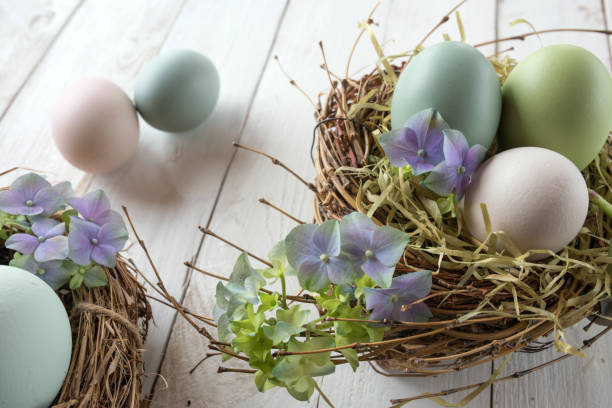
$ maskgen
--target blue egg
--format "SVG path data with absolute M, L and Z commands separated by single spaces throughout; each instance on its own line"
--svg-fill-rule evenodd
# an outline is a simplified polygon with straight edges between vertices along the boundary
M 171 132 L 182 132 L 190 130 L 198 126 L 211 115 L 219 97 L 220 82 L 217 70 L 212 62 L 206 56 L 190 50 L 176 50 L 161 54 L 155 58 L 144 67 L 137 78 L 135 89 L 134 100 L 137 110 L 146 122 L 158 129 Z

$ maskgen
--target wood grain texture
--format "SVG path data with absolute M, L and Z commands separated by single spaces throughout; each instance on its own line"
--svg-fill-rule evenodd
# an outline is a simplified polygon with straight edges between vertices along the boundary
M 263 158 L 240 150 L 232 164 L 210 229 L 262 256 L 296 224 L 292 221 L 256 202 L 262 196 L 306 221 L 312 218 L 311 192 L 289 175 Z M 251 377 L 239 374 L 216 374 L 218 361 L 207 361 L 192 374 L 187 373 L 207 352 L 206 341 L 182 321 L 178 319 L 170 340 L 161 374 L 169 385 L 158 383 L 153 403 L 155 407 L 191 405 L 198 407 L 244 407 L 325 406 L 324 402 L 313 395 L 310 405 L 297 402 L 280 389 L 261 394 L 256 391 Z M 315 7 L 308 7 L 305 1 L 292 1 L 285 16 L 274 50 L 286 69 L 311 96 L 329 86 L 325 74 L 317 68 L 322 61 L 317 42 L 323 40 L 330 68 L 338 74 L 343 73 L 348 52 L 357 33 L 356 22 L 368 15 L 372 3 L 364 1 L 317 2 Z M 267 66 L 247 122 L 242 142 L 276 156 L 306 178 L 311 180 L 313 171 L 308 152 L 313 125 L 312 108 L 296 90 L 289 86 L 275 64 Z M 376 374 L 366 365 L 362 365 L 355 376 L 344 366 L 334 376 L 323 378 L 322 387 L 338 407 L 386 407 L 390 398 L 408 396 L 483 380 L 489 376 L 490 365 L 452 375 L 423 380 L 385 378 Z M 432 7 L 415 7 L 412 2 L 383 2 L 375 16 L 380 25 L 376 30 L 379 38 L 385 38 L 389 53 L 405 51 L 416 44 L 433 25 L 454 5 L 455 1 L 434 1 Z M 198 265 L 207 270 L 228 276 L 238 253 L 226 245 L 209 237 L 205 239 Z M 470 22 L 469 40 L 476 42 L 494 38 L 494 5 L 483 7 L 481 3 L 462 10 L 463 19 Z M 191 309 L 210 313 L 214 304 L 214 279 L 199 275 L 193 275 L 184 305 Z M 376 54 L 365 36 L 353 60 L 351 73 L 365 66 L 371 67 Z M 449 32 L 458 39 L 455 22 L 449 22 L 431 41 L 441 41 L 443 31 Z M 487 391 L 478 397 L 473 407 L 489 407 L 489 399 Z M 412 404 L 424 407 L 434 406 L 430 401 Z M 235 367 L 241 366 L 231 360 L 223 365 Z
M 609 384 L 612 373 L 612 365 L 609 359 L 612 346 L 612 336 L 606 336 L 588 350 L 586 358 L 572 357 L 560 363 L 519 379 L 499 384 L 494 386 L 493 403 L 494 408 L 508 408 L 521 407 L 544 408 L 605 407 L 610 406 L 611 391 Z M 560 1 L 546 0 L 541 1 L 517 0 L 499 2 L 499 21 L 500 37 L 516 34 L 530 29 L 525 25 L 509 28 L 508 22 L 520 18 L 526 18 L 538 29 L 561 27 L 605 28 L 604 17 L 601 0 Z M 609 67 L 610 56 L 606 37 L 600 34 L 563 33 L 542 35 L 542 40 L 545 45 L 560 43 L 568 43 L 581 46 L 593 52 Z M 532 354 L 519 353 L 512 356 L 502 375 L 506 375 L 538 365 L 561 355 L 551 349 L 540 353 Z M 582 329 L 589 322 L 585 320 L 567 331 L 568 341 L 580 347 L 582 340 L 596 334 L 601 328 L 595 325 L 585 334 Z M 513 42 L 516 50 L 511 53 L 520 59 L 541 46 L 537 37 L 523 42 Z M 495 363 L 497 367 L 504 361 L 498 360 Z M 550 336 L 542 341 L 552 340 Z
M 80 0 L 61 0 L 57 1 L 45 0 L 39 0 L 23 2 L 16 2 L 8 0 L 2 0 L 0 4 L 0 38 L 5 40 L 0 48 L 0 118 L 2 118 L 6 110 L 10 105 L 29 76 L 43 57 L 60 31 L 78 8 L 81 2 Z

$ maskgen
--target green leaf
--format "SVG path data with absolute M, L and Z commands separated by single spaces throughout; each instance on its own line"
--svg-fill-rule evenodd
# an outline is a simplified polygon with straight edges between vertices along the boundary
M 258 309 L 258 312 L 265 312 L 273 309 L 278 306 L 279 293 L 268 294 L 261 291 L 259 295 L 261 303 Z
M 353 371 L 355 372 L 359 366 L 358 354 L 356 350 L 352 348 L 347 348 L 349 349 L 344 349 L 340 350 L 340 353 L 346 358 L 350 365 Z
M 286 386 L 288 393 L 298 401 L 308 401 L 312 395 L 314 391 L 314 380 L 309 377 L 301 377 L 298 381 Z
M 280 359 L 273 371 L 274 377 L 287 383 L 294 383 L 304 376 L 310 376 L 310 377 L 327 375 L 335 372 L 335 366 L 330 358 L 332 352 L 318 352 L 320 353 L 293 355 L 285 356 Z M 335 346 L 333 338 L 329 337 L 314 337 L 304 342 L 301 342 L 293 338 L 289 340 L 288 351 L 292 352 L 299 351 L 310 351 L 331 348 Z
M 249 357 L 249 363 L 252 367 L 262 369 L 262 367 L 269 368 L 273 363 L 273 359 L 271 354 L 272 342 L 270 339 L 265 336 L 262 329 L 260 329 L 254 334 L 249 334 L 242 332 L 236 335 L 236 337 L 232 340 L 232 344 L 237 351 L 242 352 Z
M 363 289 L 367 287 L 372 288 L 376 286 L 376 283 L 366 274 L 363 275 L 363 276 L 358 279 L 356 283 L 357 287 L 354 294 L 356 298 L 361 298 L 363 295 Z
M 69 283 L 69 287 L 71 290 L 75 290 L 81 286 L 84 280 L 84 276 L 80 274 L 74 274 L 71 278 Z
M 304 325 L 307 322 L 310 311 L 308 310 L 302 310 L 300 305 L 296 305 L 287 310 L 281 309 L 277 310 L 276 315 L 276 325 L 264 327 L 264 332 L 268 338 L 272 339 L 274 346 L 285 341 L 291 336 L 299 334 L 304 331 Z
M 452 217 L 454 218 L 456 217 L 455 206 L 455 197 L 454 193 L 447 196 L 438 198 L 436 201 L 442 215 L 446 214 L 450 212 Z
M 267 278 L 277 278 L 281 276 L 285 273 L 287 266 L 287 259 L 285 251 L 285 244 L 284 240 L 280 240 L 268 253 L 268 258 L 273 266 L 262 270 L 263 276 Z
M 270 380 L 269 376 L 261 370 L 259 370 L 255 373 L 254 378 L 254 380 L 257 388 L 260 392 L 264 392 L 274 387 L 276 387 L 275 386 L 274 382 Z
M 243 252 L 239 257 L 235 265 L 226 288 L 232 295 L 252 304 L 257 304 L 259 301 L 258 293 L 260 288 L 264 286 L 266 283 L 265 279 L 250 265 L 247 252 Z
M 66 231 L 69 231 L 70 222 L 71 216 L 78 216 L 78 211 L 74 209 L 70 209 L 62 213 L 61 220 L 65 223 Z
M 217 319 L 217 331 L 220 341 L 225 342 L 231 342 L 233 335 L 229 327 L 229 318 L 226 312 Z
M 225 362 L 231 359 L 232 357 L 233 359 L 233 356 L 225 353 L 222 353 L 221 357 L 221 361 L 224 362 Z
M 91 288 L 105 286 L 108 284 L 108 279 L 106 274 L 104 270 L 101 266 L 97 265 L 88 269 L 84 276 L 83 282 L 87 288 Z

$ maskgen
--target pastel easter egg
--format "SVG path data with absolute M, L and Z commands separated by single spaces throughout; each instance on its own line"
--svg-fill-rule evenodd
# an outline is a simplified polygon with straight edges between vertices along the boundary
M 470 145 L 479 144 L 487 148 L 491 145 L 498 127 L 501 109 L 501 91 L 497 76 L 492 66 L 483 54 L 473 47 L 464 43 L 448 41 L 434 45 L 417 54 L 404 69 L 396 85 L 392 99 L 391 112 L 392 129 L 402 128 L 411 116 L 422 110 L 433 108 L 439 111 L 451 128 L 460 130 L 466 137 Z
M 135 89 L 134 98 L 137 109 L 145 121 L 157 129 L 172 132 L 182 132 L 195 128 L 210 116 L 218 99 L 220 86 L 218 73 L 214 65 L 206 56 L 190 50 L 175 50 L 159 55 L 146 65 L 138 76 Z
M 585 180 L 576 166 L 564 156 L 551 150 L 537 147 L 522 147 L 504 151 L 493 156 L 480 166 L 474 175 L 465 195 L 464 210 L 466 225 L 471 234 L 480 241 L 484 241 L 487 236 L 481 203 L 485 204 L 489 215 L 492 231 L 503 231 L 520 251 L 543 249 L 557 252 L 572 241 L 583 226 L 588 210 L 588 192 Z M 542 258 L 547 255 L 537 254 L 530 259 Z M 500 242 L 499 249 L 505 248 L 504 244 Z
M 52 123 L 53 136 L 57 147 L 66 160 L 76 167 L 90 173 L 108 173 L 116 170 L 128 162 L 135 153 L 138 145 L 139 131 L 137 114 L 130 99 L 118 86 L 107 80 L 100 78 L 86 78 L 78 81 L 66 88 L 56 104 L 53 114 Z
M 580 47 L 572 45 L 554 45 L 539 49 L 520 62 L 509 75 L 503 87 L 503 109 L 499 132 L 499 140 L 501 148 L 506 149 L 522 146 L 535 146 L 547 148 L 558 152 L 569 158 L 582 171 L 600 151 L 612 127 L 612 79 L 606 67 L 594 54 Z
M 60 389 L 69 368 L 72 350 L 72 341 L 70 323 L 64 306 L 59 298 L 47 283 L 29 272 L 18 268 L 2 265 L 0 271 L 0 407 L 13 408 L 46 408 L 50 406 Z

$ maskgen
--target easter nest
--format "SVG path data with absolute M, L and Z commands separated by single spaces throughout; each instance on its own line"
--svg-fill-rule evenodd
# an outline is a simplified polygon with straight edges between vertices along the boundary
M 483 242 L 479 242 L 466 231 L 461 210 L 425 188 L 417 177 L 399 171 L 391 166 L 377 140 L 378 136 L 390 127 L 389 107 L 396 79 L 410 60 L 395 66 L 379 51 L 380 63 L 376 69 L 359 78 L 334 81 L 329 92 L 320 96 L 315 112 L 317 127 L 313 158 L 316 171 L 314 202 L 314 217 L 317 224 L 358 211 L 368 215 L 380 225 L 388 225 L 409 233 L 411 239 L 396 269 L 396 276 L 420 269 L 433 270 L 433 285 L 430 294 L 424 300 L 434 317 L 425 323 L 398 323 L 384 335 L 390 346 L 379 346 L 377 364 L 391 374 L 411 376 L 437 375 L 482 364 L 516 351 L 537 352 L 554 345 L 562 353 L 580 354 L 580 350 L 564 341 L 563 330 L 596 313 L 600 301 L 610 295 L 610 276 L 605 272 L 611 263 L 608 251 L 612 230 L 612 219 L 594 204 L 590 206 L 585 224 L 576 238 L 559 253 L 549 252 L 547 259 L 532 261 L 527 259 L 532 252 L 496 251 L 496 240 L 507 239 L 502 231 L 491 231 Z M 612 198 L 612 140 L 609 136 L 597 158 L 582 172 L 588 187 L 609 202 Z M 489 58 L 502 84 L 517 62 L 508 56 Z M 555 333 L 549 341 L 539 341 L 540 337 Z M 495 145 L 487 154 L 495 154 Z
M 103 267 L 108 283 L 104 286 L 89 288 L 83 286 L 73 290 L 65 287 L 55 291 L 66 308 L 72 330 L 72 355 L 68 371 L 62 386 L 52 406 L 54 408 L 87 407 L 139 407 L 142 387 L 141 379 L 144 374 L 143 347 L 152 313 L 146 294 L 145 288 L 137 279 L 139 272 L 133 263 L 118 253 L 116 259 L 116 264 L 114 268 Z M 14 251 L 5 247 L 5 243 L 3 239 L 0 243 L 0 263 L 7 266 L 13 258 Z M 62 212 L 56 214 L 53 218 L 62 221 Z

